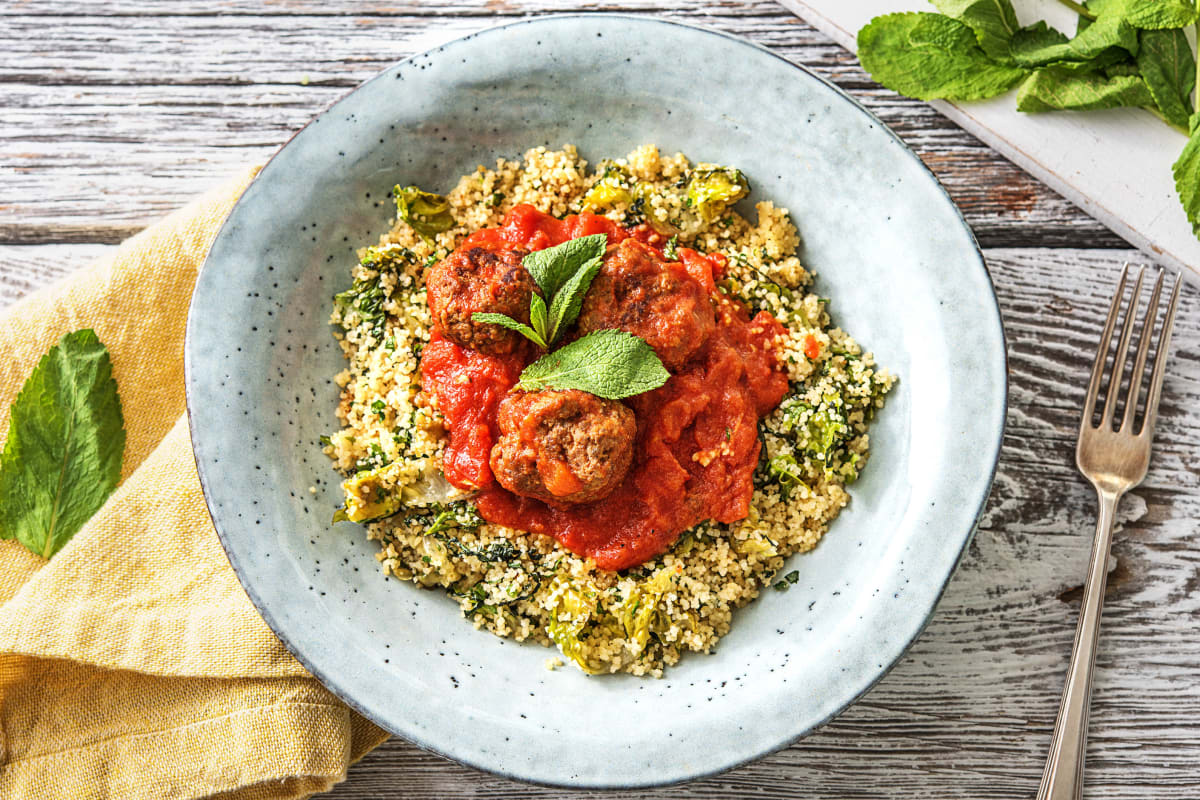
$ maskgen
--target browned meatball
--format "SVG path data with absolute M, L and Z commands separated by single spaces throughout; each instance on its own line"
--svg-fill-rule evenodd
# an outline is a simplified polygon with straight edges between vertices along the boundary
M 534 292 L 541 293 L 534 280 L 522 264 L 526 251 L 497 243 L 480 243 L 459 248 L 429 269 L 426 278 L 428 301 L 434 327 L 445 337 L 464 347 L 495 355 L 512 352 L 520 339 L 520 334 L 498 325 L 473 321 L 472 315 L 477 312 L 501 313 L 528 325 L 531 296 Z
M 654 349 L 669 370 L 678 370 L 702 345 L 715 328 L 715 314 L 712 302 L 703 286 L 691 278 L 680 263 L 663 261 L 653 249 L 633 239 L 627 239 L 608 251 L 601 269 L 594 280 L 584 301 L 578 321 L 580 334 L 608 328 L 617 328 L 640 336 Z
M 636 425 L 634 413 L 620 402 L 604 399 L 578 390 L 554 390 L 537 392 L 511 392 L 499 404 L 498 421 L 501 436 L 491 453 L 490 463 L 497 481 L 511 492 L 557 505 L 589 503 L 607 496 L 622 482 L 631 464 Z

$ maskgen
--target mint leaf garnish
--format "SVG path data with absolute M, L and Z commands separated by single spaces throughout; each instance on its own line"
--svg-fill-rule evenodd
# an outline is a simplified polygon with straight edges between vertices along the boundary
M 546 355 L 524 369 L 517 387 L 531 392 L 552 389 L 575 389 L 609 399 L 619 399 L 639 394 L 662 386 L 671 377 L 655 352 L 645 341 L 633 334 L 621 330 L 607 329 L 591 333 Z
M 543 349 L 547 349 L 547 344 L 540 334 L 529 326 L 503 314 L 484 312 L 476 312 L 472 314 L 472 320 L 484 323 L 496 324 L 520 333 Z
M 531 298 L 530 312 L 531 326 L 538 333 L 540 337 L 547 345 L 552 342 L 553 337 L 548 326 L 548 312 L 545 300 L 540 296 L 535 293 Z
M 999 64 L 991 60 L 980 46 L 973 30 L 963 22 L 938 14 L 917 12 L 891 14 L 875 18 L 858 33 L 859 59 L 875 80 L 896 91 L 923 100 L 939 98 L 982 99 L 1002 94 L 1028 74 L 1026 70 Z
M 602 258 L 605 253 L 607 234 L 595 234 L 569 240 L 557 246 L 530 253 L 523 260 L 523 264 L 550 302 L 565 284 L 591 260 Z
M 125 439 L 123 416 L 109 353 L 90 328 L 67 334 L 41 358 L 12 405 L 7 439 L 0 455 L 0 538 L 16 539 L 29 550 L 47 559 L 60 549 L 104 503 L 119 482 Z

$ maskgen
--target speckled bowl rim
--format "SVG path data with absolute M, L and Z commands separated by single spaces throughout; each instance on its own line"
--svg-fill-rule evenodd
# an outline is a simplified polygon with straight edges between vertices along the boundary
M 724 773 L 786 748 L 825 725 L 863 697 L 897 665 L 928 626 L 951 579 L 972 541 L 996 476 L 1007 422 L 1009 373 L 1008 346 L 1000 305 L 977 240 L 964 216 L 935 175 L 895 132 L 852 96 L 828 80 L 764 46 L 733 34 L 672 20 L 613 13 L 577 13 L 544 15 L 491 27 L 452 40 L 396 62 L 325 107 L 281 146 L 253 180 L 258 181 L 288 144 L 320 118 L 334 110 L 344 99 L 368 84 L 384 79 L 400 66 L 496 32 L 555 20 L 603 18 L 632 24 L 672 26 L 723 39 L 730 43 L 767 55 L 830 89 L 886 132 L 920 168 L 942 194 L 967 234 L 984 276 L 996 314 L 1003 370 L 999 390 L 999 415 L 1001 423 L 995 435 L 990 459 L 991 469 L 982 487 L 971 525 L 922 622 L 891 659 L 857 692 L 830 714 L 778 742 L 774 742 L 741 759 L 714 768 L 656 782 L 614 780 L 600 785 L 541 780 L 505 770 L 485 761 L 450 754 L 408 732 L 400 732 L 368 710 L 339 684 L 337 677 L 317 669 L 289 639 L 251 582 L 247 579 L 215 515 L 204 463 L 197 454 L 198 435 L 193 415 L 192 324 L 196 293 L 190 302 L 185 337 L 185 394 L 190 434 L 197 471 L 209 515 L 229 562 L 251 602 L 290 654 L 324 686 L 348 706 L 383 729 L 443 758 L 506 778 L 546 787 L 601 790 L 636 789 L 675 785 Z M 245 198 L 244 192 L 213 239 L 215 244 Z M 207 256 L 196 281 L 208 266 Z

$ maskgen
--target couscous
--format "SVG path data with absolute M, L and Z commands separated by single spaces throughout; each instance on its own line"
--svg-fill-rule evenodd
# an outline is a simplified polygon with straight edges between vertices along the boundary
M 540 148 L 467 174 L 445 197 L 397 186 L 397 223 L 378 243 L 361 249 L 352 288 L 336 297 L 331 320 L 349 364 L 338 376 L 340 429 L 323 439 L 324 451 L 344 477 L 345 503 L 334 518 L 365 523 L 386 574 L 451 593 L 471 623 L 499 635 L 551 645 L 585 672 L 657 675 L 687 652 L 710 652 L 730 627 L 733 612 L 769 586 L 785 590 L 797 575 L 778 575 L 787 556 L 813 548 L 849 498 L 846 488 L 866 465 L 869 422 L 894 381 L 848 334 L 831 325 L 826 299 L 811 292 L 812 277 L 795 257 L 799 236 L 785 209 L 759 201 L 753 223 L 732 210 L 749 186 L 738 170 L 663 154 L 650 144 L 590 170 L 570 145 L 558 150 Z M 722 435 L 696 432 L 670 440 L 677 464 L 675 531 L 628 499 L 667 480 L 646 451 L 666 397 L 681 398 L 686 375 L 712 375 L 696 368 L 697 350 L 713 330 L 713 316 L 739 366 L 731 385 L 746 397 Z M 619 334 L 648 349 L 662 378 L 624 393 L 528 383 L 529 363 L 541 352 L 559 353 L 600 334 Z M 546 323 L 547 287 L 527 274 L 520 259 L 548 244 L 529 232 L 538 226 L 600 235 L 595 265 L 573 310 L 553 303 Z M 451 390 L 474 391 L 488 380 L 498 385 L 489 419 L 468 428 Z M 493 248 L 484 232 L 514 226 L 528 219 L 524 250 Z M 476 351 L 505 378 L 443 366 Z M 660 292 L 629 300 L 626 281 Z M 512 438 L 537 420 L 537 441 Z M 544 459 L 537 448 L 556 448 L 559 456 Z M 477 298 L 484 274 L 493 290 Z M 623 525 L 621 513 L 645 523 Z M 562 332 L 552 323 L 566 313 Z

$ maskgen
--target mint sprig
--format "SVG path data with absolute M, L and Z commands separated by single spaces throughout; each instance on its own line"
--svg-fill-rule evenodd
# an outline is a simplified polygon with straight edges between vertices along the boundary
M 560 336 L 578 317 L 584 297 L 593 279 L 600 269 L 607 244 L 607 234 L 596 234 L 570 240 L 560 245 L 531 253 L 523 259 L 523 266 L 532 276 L 544 295 L 532 294 L 530 306 L 530 324 L 526 325 L 506 315 L 488 312 L 476 312 L 471 316 L 474 321 L 500 325 L 520 333 L 543 349 L 549 349 Z
M 1079 15 L 1074 37 L 1069 37 L 1041 21 L 1021 28 L 1010 0 L 931 0 L 942 13 L 898 13 L 875 17 L 858 32 L 859 59 L 875 80 L 892 90 L 919 99 L 977 100 L 997 96 L 1018 85 L 1017 108 L 1021 112 L 1076 111 L 1122 107 L 1145 108 L 1191 138 L 1173 169 L 1177 192 L 1193 230 L 1200 239 L 1200 143 L 1193 120 L 1196 111 L 1192 96 L 1197 78 L 1197 58 L 1182 29 L 1196 23 L 1199 15 L 1195 0 L 1090 0 L 1085 4 L 1071 0 L 1059 0 Z
M 640 337 L 622 330 L 606 329 L 591 333 L 548 354 L 531 364 L 521 374 L 517 387 L 530 392 L 552 389 L 575 389 L 608 399 L 621 399 L 658 388 L 668 380 L 670 375 L 653 349 Z
M 40 359 L 12 405 L 8 433 L 0 459 L 0 539 L 16 539 L 30 551 L 47 559 L 65 545 L 104 503 L 118 484 L 126 438 L 121 405 L 108 351 L 90 328 L 67 334 Z

